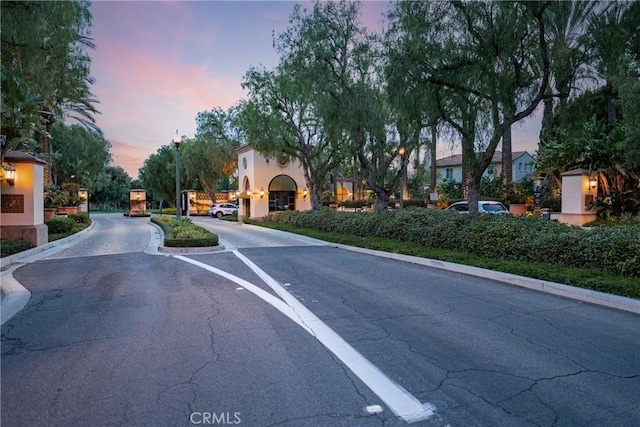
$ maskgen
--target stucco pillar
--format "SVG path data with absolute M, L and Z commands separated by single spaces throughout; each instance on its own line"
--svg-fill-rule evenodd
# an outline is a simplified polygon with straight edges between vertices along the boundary
M 26 240 L 37 246 L 48 243 L 48 230 L 44 222 L 44 168 L 45 162 L 25 153 L 17 151 L 10 151 L 6 155 L 2 165 L 4 167 L 9 165 L 15 169 L 15 179 L 12 184 L 3 179 L 1 184 L 0 237 L 9 240 Z

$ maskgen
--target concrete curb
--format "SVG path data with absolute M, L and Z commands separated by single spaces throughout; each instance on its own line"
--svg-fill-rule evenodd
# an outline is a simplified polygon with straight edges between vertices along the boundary
M 0 259 L 0 269 L 4 269 L 12 264 L 17 263 L 32 257 L 39 255 L 44 255 L 42 253 L 54 248 L 60 247 L 64 245 L 68 246 L 73 243 L 86 237 L 98 228 L 93 221 L 88 227 L 81 231 L 65 238 L 44 244 L 28 250 L 6 257 Z
M 0 314 L 1 324 L 3 324 L 21 310 L 27 304 L 32 294 L 13 277 L 13 272 L 22 265 L 36 261 L 60 251 L 68 247 L 72 244 L 87 237 L 99 228 L 94 221 L 89 226 L 83 230 L 68 237 L 33 248 L 1 259 L 0 264 L 1 273 L 0 274 Z
M 17 264 L 8 270 L 2 272 L 0 276 L 0 308 L 0 326 L 12 317 L 25 307 L 31 296 L 31 293 L 14 278 L 12 272 L 22 264 Z
M 380 251 L 337 244 L 333 244 L 330 246 L 352 251 L 411 263 L 472 276 L 485 278 L 498 281 L 516 286 L 556 295 L 580 301 L 640 314 L 640 300 L 605 293 L 571 286 L 522 276 L 454 263 Z
M 174 247 L 158 246 L 158 253 L 169 254 L 208 254 L 217 252 L 221 251 L 225 249 L 224 245 L 220 245 L 213 247 Z
M 225 250 L 225 246 L 221 244 L 214 247 L 168 247 L 161 245 L 164 241 L 164 231 L 160 226 L 151 221 L 148 223 L 152 229 L 156 232 L 151 234 L 153 235 L 148 248 L 145 253 L 156 255 L 161 254 L 209 254 Z

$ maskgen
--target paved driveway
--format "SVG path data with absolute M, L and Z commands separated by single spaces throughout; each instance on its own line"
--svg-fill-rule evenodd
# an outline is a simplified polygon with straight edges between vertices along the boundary
M 196 425 L 212 414 L 247 425 L 315 426 L 320 425 L 406 425 L 410 420 L 421 426 L 474 425 L 537 426 L 638 425 L 640 390 L 640 330 L 637 314 L 595 306 L 486 279 L 426 267 L 406 259 L 389 259 L 339 248 L 312 239 L 206 218 L 193 218 L 219 234 L 226 250 L 195 255 L 157 254 L 158 233 L 146 220 L 95 214 L 95 227 L 80 240 L 17 269 L 14 274 L 33 294 L 26 307 L 2 327 L 2 425 Z

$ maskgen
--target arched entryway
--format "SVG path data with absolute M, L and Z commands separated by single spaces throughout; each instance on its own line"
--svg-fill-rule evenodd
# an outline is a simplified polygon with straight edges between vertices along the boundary
M 243 187 L 243 192 L 241 196 L 243 205 L 242 208 L 243 215 L 247 218 L 251 218 L 251 200 L 250 196 L 251 190 L 248 178 L 245 176 L 243 180 L 242 189 Z
M 269 212 L 289 210 L 296 210 L 295 202 L 296 203 L 297 186 L 294 180 L 290 177 L 286 175 L 278 175 L 271 180 L 268 190 L 269 196 Z

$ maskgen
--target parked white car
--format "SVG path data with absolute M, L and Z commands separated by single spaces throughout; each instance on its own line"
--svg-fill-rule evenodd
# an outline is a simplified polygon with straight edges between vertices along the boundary
M 478 201 L 478 212 L 481 213 L 504 214 L 509 214 L 508 210 L 501 202 L 495 201 Z M 456 202 L 447 207 L 447 210 L 454 210 L 462 213 L 469 214 L 468 201 L 459 201 L 461 202 Z
M 234 204 L 226 203 L 221 203 L 219 204 L 215 204 L 210 207 L 208 211 L 209 215 L 213 217 L 221 218 L 223 216 L 236 214 L 238 210 L 238 206 Z

